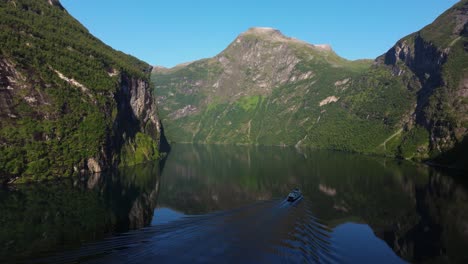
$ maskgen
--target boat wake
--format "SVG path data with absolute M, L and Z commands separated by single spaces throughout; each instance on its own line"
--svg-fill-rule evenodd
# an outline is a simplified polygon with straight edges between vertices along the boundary
M 330 230 L 326 225 L 314 216 L 310 209 L 310 202 L 302 197 L 291 203 L 285 200 L 276 200 L 260 202 L 230 211 L 223 211 L 205 215 L 187 216 L 172 222 L 153 226 L 109 238 L 102 241 L 88 244 L 76 250 L 59 254 L 55 256 L 40 260 L 34 263 L 121 263 L 188 262 L 192 263 L 196 262 L 269 263 L 289 262 L 328 263 L 339 262 L 339 258 L 330 241 Z

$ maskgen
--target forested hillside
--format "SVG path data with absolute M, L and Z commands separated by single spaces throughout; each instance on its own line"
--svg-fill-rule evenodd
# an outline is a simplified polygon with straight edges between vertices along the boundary
M 1 182 L 48 179 L 67 176 L 81 172 L 97 172 L 116 164 L 131 164 L 158 157 L 160 125 L 151 91 L 149 89 L 149 74 L 152 68 L 147 64 L 133 57 L 114 50 L 94 37 L 60 5 L 59 1 L 43 0 L 9 0 L 0 2 L 0 177 Z

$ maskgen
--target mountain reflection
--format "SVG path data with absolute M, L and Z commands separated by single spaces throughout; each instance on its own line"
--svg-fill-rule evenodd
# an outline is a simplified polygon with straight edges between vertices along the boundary
M 282 198 L 294 187 L 301 188 L 315 217 L 322 220 L 331 228 L 350 222 L 367 224 L 371 227 L 375 235 L 384 240 L 395 253 L 409 262 L 426 262 L 433 261 L 457 263 L 468 262 L 464 249 L 468 248 L 468 194 L 466 185 L 457 182 L 456 176 L 424 165 L 389 159 L 336 152 L 267 147 L 176 145 L 168 158 L 163 175 L 159 206 L 168 207 L 186 214 L 205 214 L 213 211 L 227 210 L 258 201 Z
M 78 246 L 84 242 L 101 239 L 112 233 L 126 231 L 147 226 L 151 221 L 159 192 L 160 168 L 158 164 L 150 164 L 126 169 L 110 174 L 95 175 L 85 180 L 72 179 L 43 184 L 18 186 L 12 190 L 0 190 L 0 245 L 0 262 L 16 262 L 23 258 L 34 258 L 52 251 L 62 250 Z
M 77 263 L 231 262 L 238 263 L 253 262 L 276 263 L 280 262 L 347 263 L 402 263 L 406 261 L 416 263 L 468 263 L 465 251 L 468 246 L 468 194 L 466 185 L 457 174 L 403 161 L 338 152 L 269 147 L 186 145 L 174 145 L 164 164 L 164 171 L 158 163 L 121 170 L 116 174 L 90 178 L 85 181 L 54 183 L 37 186 L 23 186 L 13 191 L 0 191 L 1 228 L 1 257 L 9 260 L 21 257 L 39 259 L 37 263 Z M 304 195 L 303 199 L 293 203 L 286 202 L 285 197 L 294 187 L 299 187 Z

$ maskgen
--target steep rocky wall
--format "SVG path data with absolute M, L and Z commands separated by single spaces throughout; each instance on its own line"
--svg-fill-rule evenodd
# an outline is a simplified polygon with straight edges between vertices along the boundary
M 113 144 L 114 164 L 133 165 L 141 162 L 130 156 L 136 156 L 138 152 L 142 152 L 146 159 L 151 159 L 159 156 L 160 142 L 162 131 L 161 124 L 157 112 L 156 104 L 150 88 L 148 81 L 136 78 L 122 73 L 120 80 L 120 89 L 115 96 L 117 107 L 117 115 L 114 121 L 113 130 Z M 136 138 L 141 138 L 143 134 L 146 135 L 145 142 L 138 142 Z
M 430 97 L 434 95 L 435 89 L 445 86 L 442 74 L 442 68 L 448 57 L 448 50 L 441 50 L 431 43 L 423 39 L 418 33 L 409 38 L 399 42 L 384 55 L 376 60 L 380 63 L 387 65 L 392 68 L 393 75 L 397 76 L 401 76 L 406 74 L 413 75 L 416 82 L 406 84 L 410 90 L 417 91 L 417 99 L 413 113 L 413 119 L 412 121 L 424 127 L 429 131 L 434 132 L 435 121 L 424 111 L 428 106 Z M 433 147 L 437 147 L 434 139 L 440 136 L 436 135 L 432 135 L 432 141 Z
M 132 165 L 146 161 L 159 158 L 160 142 L 164 138 L 160 121 L 157 112 L 156 104 L 148 80 L 122 72 L 114 92 L 107 93 L 99 103 L 96 98 L 100 95 L 94 93 L 87 88 L 83 91 L 82 104 L 89 104 L 93 108 L 99 105 L 104 118 L 110 120 L 113 126 L 105 128 L 103 140 L 98 143 L 97 149 L 99 149 L 94 155 L 78 160 L 68 168 L 60 169 L 62 176 L 68 176 L 68 173 L 75 173 L 89 174 L 100 173 L 112 167 L 120 165 Z M 38 124 L 48 122 L 52 124 L 59 122 L 69 114 L 73 115 L 73 110 L 69 109 L 68 103 L 64 103 L 60 108 L 48 95 L 47 88 L 53 85 L 43 83 L 32 70 L 23 69 L 8 59 L 0 58 L 0 129 L 7 128 L 20 129 L 25 125 L 24 120 L 30 120 Z M 0 147 L 7 149 L 13 144 L 19 145 L 22 155 L 29 156 L 31 151 L 27 146 L 31 144 L 55 145 L 60 148 L 68 149 L 74 146 L 67 146 L 62 139 L 71 135 L 58 135 L 57 131 L 42 131 L 38 128 L 38 132 L 32 135 L 33 139 L 23 138 L 13 138 L 0 133 Z M 12 173 L 2 166 L 8 166 L 9 159 L 22 158 L 13 156 L 4 160 L 0 167 L 0 178 L 2 183 L 15 182 L 28 169 L 29 163 L 35 160 L 27 160 L 25 168 Z M 138 160 L 132 160 L 139 153 L 144 153 Z M 49 109 L 48 107 L 60 109 L 59 113 Z M 87 118 L 87 113 L 78 119 L 83 120 Z M 143 138 L 144 142 L 137 142 L 136 138 Z M 123 155 L 132 162 L 128 162 L 122 159 Z M 80 124 L 69 123 L 70 126 L 80 126 Z M 96 134 L 104 131 L 94 131 Z M 56 162 L 51 158 L 49 162 Z M 56 157 L 58 161 L 61 157 Z
M 155 101 L 151 91 L 150 85 L 148 81 L 126 75 L 122 75 L 121 82 L 121 93 L 130 106 L 134 116 L 140 122 L 140 130 L 152 136 L 156 141 L 161 133 L 160 123 L 157 112 Z M 120 108 L 123 112 L 126 108 Z M 151 73 L 151 70 L 147 71 Z M 124 106 L 121 103 L 120 106 Z
M 419 122 L 426 127 L 431 126 L 430 122 L 422 110 L 427 105 L 429 97 L 433 94 L 435 89 L 444 85 L 442 77 L 442 66 L 447 60 L 448 50 L 440 50 L 431 43 L 426 41 L 418 34 L 409 39 L 400 41 L 383 56 L 377 60 L 381 63 L 391 66 L 393 74 L 399 76 L 403 75 L 406 71 L 410 71 L 417 77 L 418 83 L 409 87 L 408 89 L 419 90 L 418 95 L 417 108 L 415 112 Z
M 417 97 L 408 127 L 413 123 L 426 128 L 430 136 L 430 156 L 435 157 L 460 146 L 467 136 L 468 128 L 468 116 L 465 111 L 468 107 L 466 89 L 467 85 L 468 73 L 466 67 L 468 41 L 465 30 L 468 26 L 468 1 L 461 1 L 460 3 L 440 16 L 435 22 L 418 32 L 406 37 L 401 40 L 385 54 L 377 59 L 377 64 L 389 66 L 393 74 L 406 80 L 408 89 L 416 92 Z
M 104 109 L 108 114 L 109 118 L 114 118 L 112 130 L 107 131 L 106 141 L 103 145 L 102 150 L 96 157 L 90 157 L 81 169 L 81 173 L 99 173 L 112 167 L 120 165 L 122 161 L 121 154 L 126 145 L 130 146 L 131 152 L 126 155 L 135 155 L 136 150 L 139 146 L 135 145 L 135 139 L 138 133 L 148 136 L 159 150 L 160 146 L 161 130 L 161 124 L 158 115 L 155 101 L 150 89 L 150 85 L 148 81 L 122 72 L 120 78 L 118 88 L 116 92 L 113 96 L 116 109 Z M 157 153 L 152 153 L 154 158 Z M 116 112 L 115 116 L 111 115 Z

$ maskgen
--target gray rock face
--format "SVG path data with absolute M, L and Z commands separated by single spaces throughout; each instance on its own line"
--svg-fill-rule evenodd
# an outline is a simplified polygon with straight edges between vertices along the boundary
M 100 164 L 93 158 L 89 158 L 87 162 L 87 166 L 89 171 L 90 172 L 94 174 L 94 173 L 98 173 L 102 172 L 102 171 Z
M 418 100 L 415 112 L 417 121 L 426 127 L 430 126 L 430 120 L 425 116 L 422 110 L 427 105 L 429 97 L 431 96 L 436 88 L 444 85 L 442 74 L 442 66 L 447 61 L 448 51 L 446 50 L 441 50 L 431 43 L 423 39 L 419 34 L 414 37 L 414 43 L 410 44 L 408 39 L 399 42 L 385 54 L 385 58 L 384 63 L 393 67 L 393 74 L 399 76 L 406 72 L 404 71 L 410 70 L 418 80 L 418 83 L 416 87 L 409 87 L 414 90 L 421 90 Z
M 385 54 L 377 59 L 377 63 L 391 67 L 393 75 L 402 77 L 406 80 L 408 89 L 417 92 L 417 99 L 410 122 L 414 122 L 426 128 L 430 134 L 431 149 L 438 152 L 444 152 L 453 148 L 467 136 L 468 106 L 465 99 L 468 94 L 467 83 L 468 76 L 463 64 L 466 58 L 468 44 L 466 39 L 468 35 L 466 29 L 468 25 L 468 1 L 461 1 L 433 23 L 422 30 L 406 37 L 401 40 Z
M 412 75 L 416 82 L 412 82 L 408 83 L 408 88 L 417 92 L 418 94 L 412 121 L 426 128 L 431 134 L 431 144 L 433 149 L 444 150 L 452 148 L 456 143 L 456 135 L 455 131 L 466 130 L 465 128 L 460 128 L 454 127 L 447 122 L 440 122 L 437 116 L 427 110 L 430 105 L 431 99 L 443 90 L 451 95 L 444 98 L 438 98 L 438 101 L 446 101 L 450 102 L 450 106 L 459 105 L 463 109 L 467 107 L 466 105 L 457 103 L 459 97 L 463 97 L 465 89 L 464 78 L 462 78 L 459 85 L 453 89 L 448 89 L 447 79 L 443 69 L 450 55 L 450 48 L 441 48 L 426 40 L 419 33 L 409 38 L 399 42 L 382 57 L 378 58 L 377 61 L 392 67 L 392 71 L 394 75 L 399 76 L 406 74 Z
M 228 91 L 239 91 L 246 83 L 235 81 L 236 80 L 248 80 L 250 83 L 249 88 L 255 92 L 262 94 L 269 94 L 273 88 L 288 81 L 291 77 L 293 70 L 300 60 L 288 46 L 284 44 L 279 44 L 275 47 L 271 47 L 272 43 L 265 41 L 259 41 L 248 39 L 248 36 L 240 36 L 225 52 L 216 57 L 217 61 L 222 65 L 224 72 L 216 82 L 215 88 L 234 86 Z
M 109 130 L 107 137 L 107 142 L 103 142 L 100 153 L 94 157 L 89 157 L 86 162 L 79 165 L 79 171 L 86 174 L 99 174 L 113 166 L 117 166 L 120 161 L 119 155 L 122 147 L 128 143 L 129 139 L 134 137 L 136 133 L 140 132 L 148 135 L 159 143 L 161 133 L 161 126 L 157 111 L 155 99 L 151 92 L 148 81 L 122 73 L 119 82 L 119 89 L 113 97 L 117 106 L 117 115 L 114 121 L 113 131 Z M 105 109 L 106 113 L 113 110 Z
M 248 94 L 269 95 L 273 89 L 277 86 L 310 78 L 314 76 L 314 72 L 301 72 L 295 68 L 301 61 L 314 58 L 313 52 L 331 52 L 330 47 L 324 48 L 320 45 L 316 46 L 296 39 L 284 36 L 279 30 L 268 28 L 251 28 L 236 38 L 221 54 L 217 55 L 214 59 L 219 66 L 223 69 L 223 72 L 209 84 L 205 83 L 204 85 L 212 87 L 214 91 L 219 89 L 218 96 L 234 96 L 234 98 L 247 94 L 244 90 L 248 87 Z M 300 56 L 305 52 L 307 56 Z
M 38 83 L 31 82 L 20 69 L 17 69 L 13 62 L 3 58 L 0 58 L 0 118 L 16 119 L 20 118 L 19 114 L 14 111 L 14 106 L 19 103 L 13 100 L 14 97 L 19 96 L 21 97 L 23 102 L 30 106 L 34 110 L 40 105 L 46 105 L 50 103 L 46 95 L 39 90 L 33 87 Z M 39 118 L 47 118 L 49 117 L 40 111 L 34 111 L 34 115 Z
M 403 70 L 398 67 L 398 62 L 402 62 L 416 74 L 422 84 L 430 81 L 437 82 L 434 75 L 438 73 L 440 78 L 440 74 L 441 66 L 447 61 L 447 50 L 440 50 L 431 43 L 426 41 L 419 35 L 414 37 L 414 44 L 409 44 L 407 40 L 402 41 L 397 43 L 390 51 L 385 54 L 385 64 L 398 68 L 398 69 L 393 72 L 399 72 Z M 428 80 L 428 74 L 433 80 Z M 437 86 L 437 83 L 432 84 Z
M 156 139 L 161 131 L 159 119 L 157 115 L 156 103 L 151 91 L 150 85 L 147 81 L 129 76 L 125 75 L 121 75 L 121 92 L 123 96 L 120 98 L 121 102 L 117 102 L 120 104 L 120 110 L 125 111 L 131 111 L 132 118 L 139 122 L 141 130 L 148 133 Z

